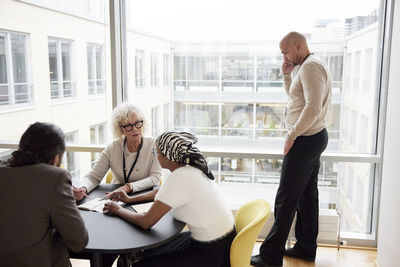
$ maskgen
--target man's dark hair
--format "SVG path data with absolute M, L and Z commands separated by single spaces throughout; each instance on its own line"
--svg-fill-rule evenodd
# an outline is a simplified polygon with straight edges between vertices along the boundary
M 36 122 L 28 127 L 28 128 L 21 137 L 18 150 L 14 151 L 11 157 L 8 161 L 8 165 L 11 167 L 31 165 L 39 163 L 43 163 L 50 164 L 57 154 L 63 155 L 65 148 L 65 135 L 59 127 L 53 124 L 49 123 Z

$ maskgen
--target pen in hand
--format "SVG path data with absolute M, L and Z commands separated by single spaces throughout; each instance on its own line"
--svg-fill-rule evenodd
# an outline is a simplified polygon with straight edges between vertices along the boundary
M 77 188 L 74 186 L 73 185 L 73 189 L 78 190 L 82 193 L 83 193 L 84 196 L 91 200 L 92 198 L 87 194 L 86 194 L 82 188 Z
M 104 200 L 111 199 L 107 196 L 109 195 L 107 195 L 103 196 L 100 200 Z

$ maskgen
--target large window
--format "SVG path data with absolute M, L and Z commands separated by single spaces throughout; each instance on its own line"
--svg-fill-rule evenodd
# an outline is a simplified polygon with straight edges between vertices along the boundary
M 373 63 L 373 53 L 372 48 L 367 48 L 364 53 L 364 60 L 363 67 L 364 65 L 363 72 L 364 70 L 363 79 L 364 77 L 363 81 L 362 92 L 367 94 L 370 93 L 370 90 L 373 86 L 374 85 L 370 83 L 373 81 L 374 81 L 374 77 L 371 77 L 371 76 L 373 72 L 372 67 L 373 69 L 372 61 Z
M 144 67 L 144 52 L 141 50 L 136 50 L 135 53 L 135 84 L 136 88 L 142 88 L 145 86 Z
M 163 57 L 163 85 L 164 87 L 168 87 L 169 86 L 171 81 L 170 64 L 170 55 L 168 54 L 164 54 Z
M 170 103 L 166 103 L 165 105 L 164 103 L 164 131 L 169 131 L 173 130 L 172 124 L 171 111 L 171 105 Z
M 95 44 L 89 43 L 87 46 L 87 54 L 88 76 L 88 83 L 89 95 L 93 96 L 104 95 L 105 91 L 105 78 L 104 55 L 104 45 Z
M 50 74 L 50 81 L 51 99 L 56 100 L 62 100 L 74 98 L 76 94 L 75 89 L 75 83 L 72 77 L 72 42 L 67 40 L 49 38 L 48 45 L 49 64 Z
M 80 174 L 80 170 L 79 157 L 77 152 L 72 152 L 68 151 L 67 153 L 66 151 L 66 162 L 64 162 L 64 166 L 66 165 L 67 170 L 71 173 L 72 179 L 72 183 L 75 185 L 79 184 Z M 78 139 L 78 134 L 76 131 L 66 134 L 66 139 L 67 143 L 76 143 Z
M 386 1 L 373 0 L 339 1 L 313 1 L 312 8 L 306 7 L 302 1 L 232 1 L 227 12 L 225 1 L 186 1 L 184 6 L 180 1 L 149 0 L 145 1 L 127 0 L 125 9 L 127 20 L 123 38 L 127 52 L 126 61 L 127 69 L 117 70 L 108 57 L 119 53 L 111 49 L 109 33 L 114 31 L 110 26 L 109 1 L 75 0 L 45 1 L 41 0 L 17 1 L 3 0 L 1 5 L 14 11 L 8 16 L 0 16 L 0 110 L 0 118 L 6 127 L 0 134 L 0 140 L 17 140 L 24 129 L 35 120 L 51 121 L 61 126 L 65 132 L 80 132 L 73 141 L 85 144 L 95 142 L 98 122 L 109 124 L 113 104 L 122 99 L 106 99 L 106 96 L 130 96 L 126 100 L 142 108 L 149 123 L 146 134 L 155 136 L 165 129 L 188 131 L 198 136 L 200 148 L 210 152 L 212 156 L 207 159 L 221 186 L 240 191 L 240 195 L 254 197 L 257 190 L 265 192 L 259 196 L 273 201 L 277 188 L 281 167 L 281 154 L 286 134 L 285 115 L 288 98 L 283 87 L 281 69 L 282 57 L 278 42 L 287 32 L 295 30 L 305 34 L 311 51 L 323 59 L 331 71 L 333 90 L 327 125 L 329 141 L 319 173 L 320 208 L 337 208 L 341 213 L 341 232 L 372 234 L 367 238 L 374 238 L 374 213 L 377 193 L 374 185 L 379 183 L 381 152 L 377 144 L 381 142 L 378 122 L 384 121 L 377 107 L 385 105 L 378 85 L 382 78 L 381 57 L 385 30 L 389 25 L 380 24 L 390 15 L 382 13 L 380 5 L 386 6 Z M 90 152 L 79 153 L 79 168 L 71 168 L 71 172 L 79 169 L 82 174 L 89 170 L 93 158 Z M 119 81 L 111 80 L 111 74 L 114 70 L 118 77 L 123 77 L 124 92 L 117 92 Z M 111 133 L 103 129 L 107 140 L 111 140 Z M 34 99 L 35 108 L 29 108 Z
M 90 127 L 90 143 L 93 144 L 105 144 L 106 137 L 105 132 L 105 123 L 101 123 L 103 124 L 94 125 Z M 91 164 L 93 167 L 100 153 L 92 152 L 91 153 Z
M 13 108 L 20 106 L 24 106 L 32 103 L 32 86 L 29 81 L 28 50 L 28 35 L 19 33 L 0 31 L 0 110 Z
M 219 116 L 216 114 L 219 114 L 219 105 L 211 103 L 185 103 L 175 102 L 175 129 L 183 131 L 188 131 L 196 135 L 218 135 Z
M 160 110 L 159 106 L 156 106 L 151 109 L 152 127 L 152 135 L 153 137 L 157 137 L 160 133 L 160 129 L 159 122 L 160 124 L 159 118 L 160 120 L 159 116 Z
M 159 85 L 160 80 L 159 73 L 159 53 L 153 52 L 151 54 L 151 86 L 154 87 L 158 87 Z

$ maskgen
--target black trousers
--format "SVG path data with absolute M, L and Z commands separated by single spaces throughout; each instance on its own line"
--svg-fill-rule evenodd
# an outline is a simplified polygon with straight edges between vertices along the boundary
M 157 267 L 161 266 L 166 267 L 230 267 L 230 246 L 236 234 L 235 230 L 234 230 L 221 238 L 210 242 L 199 242 L 192 238 L 190 232 L 183 232 L 171 241 L 158 247 L 144 251 L 139 261 L 131 266 L 133 267 Z
M 275 221 L 271 230 L 260 248 L 260 255 L 266 262 L 272 265 L 282 265 L 286 241 L 296 212 L 297 216 L 295 231 L 297 242 L 295 245 L 296 250 L 306 256 L 315 257 L 317 245 L 319 207 L 318 190 L 317 186 L 320 163 L 320 156 L 327 146 L 328 136 L 326 128 L 318 133 L 310 136 L 301 136 L 296 139 L 288 154 L 284 156 L 283 161 L 279 187 L 276 195 L 274 211 Z

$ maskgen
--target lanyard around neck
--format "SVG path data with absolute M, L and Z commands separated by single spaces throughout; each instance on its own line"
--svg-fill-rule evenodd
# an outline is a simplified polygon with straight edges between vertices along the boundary
M 126 175 L 126 165 L 125 161 L 124 148 L 126 144 L 127 140 L 125 137 L 123 148 L 123 167 L 124 179 L 127 184 L 129 180 L 129 178 L 136 164 L 139 157 L 139 154 L 142 147 L 143 142 L 143 138 L 141 138 L 141 142 L 138 148 L 137 154 L 135 159 L 129 171 L 128 175 Z

